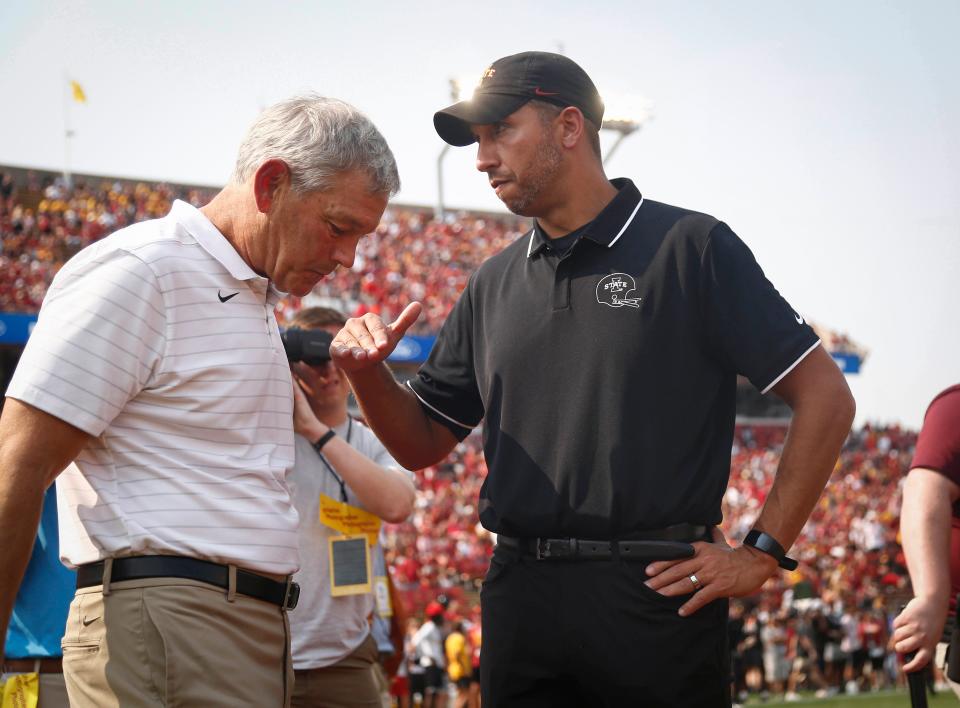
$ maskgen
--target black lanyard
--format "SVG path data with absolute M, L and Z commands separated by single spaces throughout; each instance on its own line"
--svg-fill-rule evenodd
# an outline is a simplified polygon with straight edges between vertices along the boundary
M 346 488 L 345 482 L 337 473 L 322 452 L 318 452 L 318 456 L 329 472 L 337 482 L 340 488 L 340 495 L 342 503 L 348 503 Z M 348 416 L 348 426 L 345 438 L 348 445 L 351 444 L 353 422 L 352 417 Z

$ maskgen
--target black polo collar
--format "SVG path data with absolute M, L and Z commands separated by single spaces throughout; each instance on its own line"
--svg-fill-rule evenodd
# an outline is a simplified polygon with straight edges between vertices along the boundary
M 603 246 L 612 247 L 624 233 L 632 221 L 643 202 L 643 196 L 629 178 L 615 178 L 610 183 L 619 191 L 594 220 L 585 225 L 581 238 L 587 238 Z M 549 239 L 536 221 L 530 235 L 527 256 L 531 257 L 541 252 L 549 243 Z

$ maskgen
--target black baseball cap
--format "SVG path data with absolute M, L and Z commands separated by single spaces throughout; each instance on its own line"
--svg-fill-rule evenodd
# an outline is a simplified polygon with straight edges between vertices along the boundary
M 480 83 L 471 99 L 459 102 L 434 114 L 435 129 L 444 141 L 455 146 L 466 146 L 476 141 L 470 128 L 470 124 L 487 125 L 503 119 L 531 100 L 543 100 L 557 105 L 577 107 L 595 126 L 600 127 L 604 110 L 604 106 L 595 86 L 585 71 L 571 59 L 559 54 L 531 51 L 512 55 L 498 59 L 484 73 Z

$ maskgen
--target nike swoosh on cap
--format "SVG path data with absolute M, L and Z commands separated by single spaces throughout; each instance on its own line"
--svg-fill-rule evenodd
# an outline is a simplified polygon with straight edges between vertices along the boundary
M 554 96 L 559 95 L 559 92 L 549 92 L 545 91 L 538 87 L 537 86 L 534 90 L 535 95 L 542 96 Z

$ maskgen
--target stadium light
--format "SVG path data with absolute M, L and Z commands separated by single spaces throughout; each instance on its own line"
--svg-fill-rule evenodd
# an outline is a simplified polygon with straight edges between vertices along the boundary
M 653 118 L 652 105 L 647 101 L 638 97 L 622 95 L 616 95 L 605 101 L 607 109 L 606 113 L 608 117 L 601 123 L 601 130 L 606 130 L 617 134 L 617 138 L 602 158 L 602 163 L 606 165 L 625 138 L 637 132 Z

